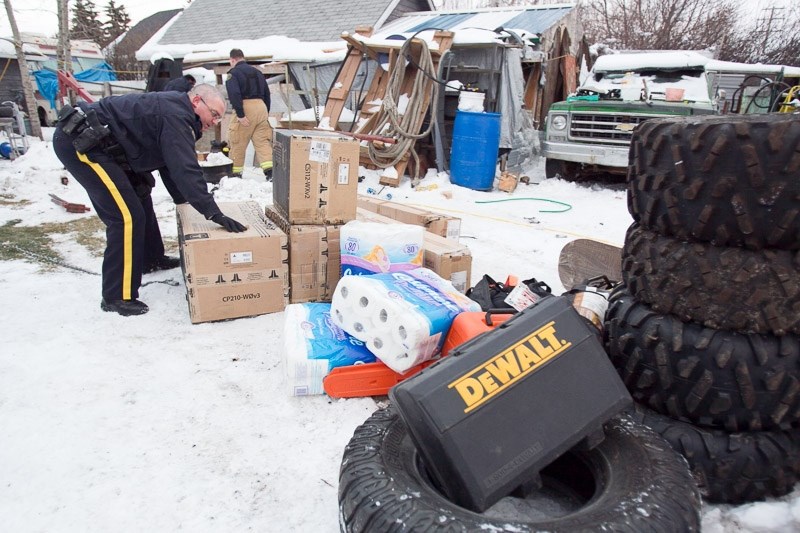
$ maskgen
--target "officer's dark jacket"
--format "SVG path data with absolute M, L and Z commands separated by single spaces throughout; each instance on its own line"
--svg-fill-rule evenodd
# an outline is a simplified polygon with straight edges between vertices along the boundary
M 271 101 L 269 89 L 263 74 L 259 70 L 243 61 L 239 61 L 229 72 L 230 78 L 225 82 L 229 100 L 238 118 L 244 118 L 245 114 L 243 108 L 243 100 L 250 99 L 263 99 L 268 111 L 271 106 Z
M 193 87 L 192 83 L 184 77 L 180 77 L 169 81 L 165 86 L 163 90 L 166 91 L 173 91 L 184 92 L 188 93 Z
M 158 170 L 165 185 L 177 203 L 187 201 L 207 218 L 221 212 L 209 192 L 195 150 L 195 143 L 202 133 L 202 126 L 199 118 L 195 113 L 188 94 L 175 92 L 154 92 L 108 97 L 91 104 L 80 104 L 84 109 L 91 108 L 96 110 L 100 122 L 107 125 L 116 140 L 121 146 L 132 169 L 136 172 L 146 172 Z

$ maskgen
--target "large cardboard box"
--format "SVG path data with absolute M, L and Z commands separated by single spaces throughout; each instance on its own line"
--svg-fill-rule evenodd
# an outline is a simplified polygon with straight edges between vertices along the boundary
M 340 225 L 292 225 L 278 213 L 274 206 L 267 206 L 265 215 L 288 235 L 290 303 L 330 301 L 340 276 Z
M 459 218 L 414 207 L 390 201 L 383 200 L 363 195 L 358 195 L 358 207 L 363 208 L 403 223 L 421 226 L 427 231 L 445 238 L 457 241 L 460 237 L 461 222 Z
M 258 315 L 283 310 L 288 301 L 288 259 L 286 234 L 264 216 L 263 208 L 255 202 L 218 203 L 223 213 L 247 226 L 247 231 L 240 233 L 230 233 L 220 226 L 208 220 L 188 204 L 177 205 L 178 237 L 191 321 L 195 323 Z
M 444 238 L 426 230 L 424 237 L 423 266 L 432 270 L 441 277 L 450 281 L 457 290 L 465 293 L 470 287 L 472 258 L 471 253 L 467 246 L 453 240 Z M 357 220 L 390 224 L 398 222 L 390 218 L 359 207 L 357 211 Z
M 275 130 L 273 145 L 273 202 L 280 214 L 292 224 L 308 224 L 313 225 L 345 223 L 355 218 L 358 177 L 359 153 L 359 142 L 352 138 L 329 132 L 290 130 Z

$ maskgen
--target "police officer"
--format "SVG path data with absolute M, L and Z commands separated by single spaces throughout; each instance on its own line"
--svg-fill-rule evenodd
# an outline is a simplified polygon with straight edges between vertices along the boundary
M 233 161 L 233 173 L 239 175 L 243 172 L 245 154 L 248 143 L 252 140 L 256 154 L 260 161 L 260 166 L 269 181 L 272 175 L 272 129 L 268 120 L 268 114 L 271 103 L 269 88 L 262 73 L 257 69 L 246 62 L 242 50 L 233 48 L 230 52 L 230 64 L 233 68 L 229 72 L 229 78 L 226 82 L 228 98 L 236 114 L 229 126 L 229 140 L 231 147 L 230 156 Z
M 229 232 L 244 232 L 246 227 L 222 213 L 209 192 L 196 156 L 195 143 L 204 130 L 220 122 L 226 108 L 225 100 L 215 87 L 197 84 L 190 93 L 158 92 L 108 97 L 92 104 L 80 103 L 78 108 L 66 106 L 62 109 L 53 139 L 55 153 L 66 168 L 87 191 L 97 213 L 106 226 L 107 247 L 104 254 L 101 309 L 125 316 L 145 314 L 149 307 L 137 299 L 143 272 L 173 268 L 180 264 L 178 258 L 166 256 L 149 192 L 155 184 L 151 171 L 158 170 L 164 184 L 176 203 L 188 202 L 208 219 L 222 226 Z

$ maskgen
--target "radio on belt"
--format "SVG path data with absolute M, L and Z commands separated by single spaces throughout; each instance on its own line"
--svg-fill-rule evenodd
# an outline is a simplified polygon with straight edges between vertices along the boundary
M 602 435 L 602 424 L 633 402 L 593 331 L 564 297 L 546 297 L 491 331 L 474 338 L 451 351 L 450 355 L 394 387 L 389 392 L 429 470 L 452 502 L 480 513 L 517 488 L 537 478 L 539 471 L 566 451 L 583 440 L 586 445 L 597 445 L 596 437 Z

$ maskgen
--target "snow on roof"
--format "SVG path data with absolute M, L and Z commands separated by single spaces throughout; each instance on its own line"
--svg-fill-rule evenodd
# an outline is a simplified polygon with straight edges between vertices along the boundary
M 16 59 L 16 53 L 12 37 L 0 37 L 0 58 L 5 59 Z M 47 59 L 36 45 L 28 43 L 23 43 L 23 52 L 25 53 L 28 60 L 43 60 Z
M 711 60 L 706 64 L 705 69 L 709 71 L 729 73 L 751 73 L 778 74 L 783 70 L 784 76 L 793 77 L 800 77 L 800 67 L 769 64 L 749 64 L 715 60 Z
M 157 54 L 169 53 L 173 58 L 182 58 L 185 63 L 198 63 L 227 61 L 231 48 L 240 48 L 244 53 L 246 58 L 268 58 L 273 60 L 296 61 L 342 61 L 346 54 L 347 43 L 343 41 L 331 42 L 302 42 L 296 39 L 283 36 L 270 36 L 259 39 L 232 39 L 211 43 L 173 44 L 164 45 L 158 44 L 162 36 L 179 17 L 180 12 L 154 34 L 136 53 L 137 60 L 146 61 Z
M 534 6 L 493 8 L 409 13 L 382 27 L 374 37 L 384 39 L 390 35 L 401 34 L 408 36 L 425 29 L 442 29 L 456 32 L 454 44 L 469 42 L 492 42 L 497 35 L 492 36 L 493 30 L 499 27 L 512 28 L 532 34 L 542 33 L 554 25 L 576 7 L 574 4 L 558 4 Z M 472 40 L 477 34 L 470 36 L 464 41 L 458 41 L 467 30 L 489 30 L 489 34 L 476 41 Z
M 605 55 L 598 57 L 592 69 L 596 72 L 611 72 L 639 70 L 649 68 L 679 69 L 684 68 L 702 68 L 712 59 L 699 53 L 691 51 L 665 51 L 663 52 L 628 53 Z
M 605 55 L 598 57 L 593 68 L 593 72 L 619 72 L 640 70 L 648 68 L 678 69 L 685 68 L 702 68 L 707 71 L 731 73 L 751 73 L 778 74 L 783 70 L 785 76 L 794 77 L 800 77 L 800 67 L 764 64 L 749 64 L 716 60 L 694 51 L 655 51 L 640 53 L 624 53 Z

